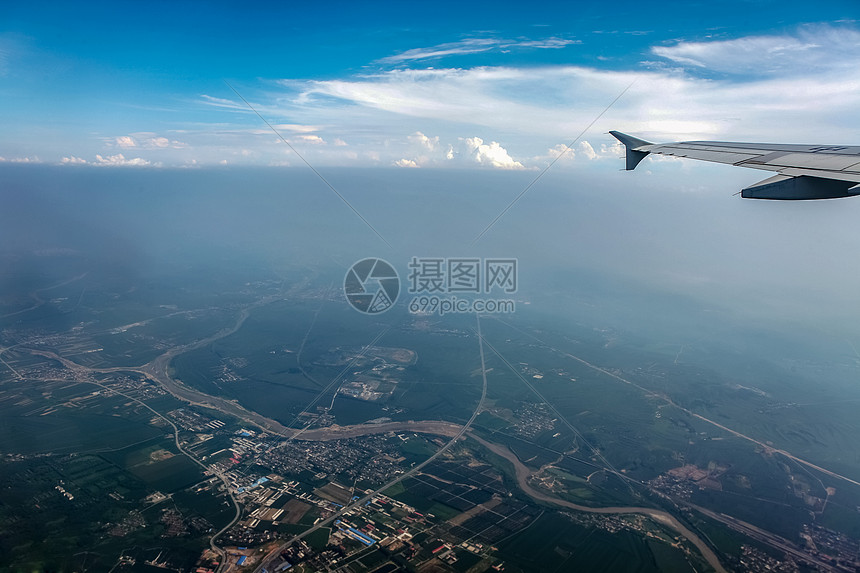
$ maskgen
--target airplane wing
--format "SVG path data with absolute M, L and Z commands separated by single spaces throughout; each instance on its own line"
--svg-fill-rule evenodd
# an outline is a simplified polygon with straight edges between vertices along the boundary
M 741 196 L 745 198 L 784 200 L 828 199 L 860 195 L 860 146 L 793 145 L 704 141 L 696 141 L 655 144 L 615 131 L 610 133 L 626 147 L 626 170 L 632 170 L 648 155 L 652 153 L 728 164 L 777 172 L 777 174 L 752 186 L 742 189 Z

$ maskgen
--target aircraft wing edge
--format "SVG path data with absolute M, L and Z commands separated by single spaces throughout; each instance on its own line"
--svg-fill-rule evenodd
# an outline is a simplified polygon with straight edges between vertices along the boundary
M 741 192 L 742 198 L 777 200 L 815 200 L 850 197 L 860 195 L 860 185 L 852 181 L 803 175 L 792 176 L 781 173 L 745 188 Z
M 726 149 L 713 149 L 719 142 L 686 142 L 662 144 L 654 144 L 618 131 L 608 132 L 625 146 L 626 170 L 633 170 L 649 153 L 654 153 L 778 172 L 773 176 L 743 189 L 739 192 L 743 198 L 781 200 L 814 200 L 850 197 L 860 195 L 860 174 L 854 169 L 855 165 L 840 169 L 816 169 L 809 165 L 798 166 L 782 164 L 769 164 L 758 159 L 773 151 L 772 155 L 783 155 L 775 144 L 735 144 L 725 143 Z M 752 147 L 755 145 L 766 145 L 767 148 Z
M 626 170 L 633 170 L 651 151 L 643 148 L 654 146 L 651 143 L 617 131 L 608 132 L 625 146 Z

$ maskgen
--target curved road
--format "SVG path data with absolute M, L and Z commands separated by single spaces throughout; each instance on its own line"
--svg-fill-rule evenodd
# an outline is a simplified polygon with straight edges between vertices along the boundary
M 327 525 L 345 513 L 364 504 L 394 485 L 415 474 L 432 462 L 463 437 L 471 425 L 480 413 L 486 398 L 488 385 L 482 334 L 481 335 L 480 317 L 476 313 L 477 323 L 477 330 L 482 377 L 482 393 L 479 401 L 472 415 L 465 425 L 460 428 L 450 441 L 423 462 L 391 480 L 379 488 L 343 508 L 325 520 L 321 521 L 307 530 L 297 535 L 268 552 L 253 573 L 261 573 L 266 566 L 286 548 L 296 541 Z
M 27 348 L 27 352 L 56 360 L 72 371 L 78 373 L 135 372 L 158 384 L 177 398 L 195 405 L 212 408 L 283 436 L 300 430 L 288 428 L 276 421 L 246 409 L 235 402 L 201 392 L 181 384 L 169 376 L 169 366 L 173 358 L 180 354 L 202 347 L 236 332 L 249 316 L 252 309 L 272 301 L 265 299 L 243 309 L 234 325 L 197 342 L 172 348 L 147 364 L 137 367 L 91 368 L 76 363 L 53 352 Z M 302 438 L 311 441 L 325 441 L 393 431 L 407 431 L 452 437 L 448 443 L 423 462 L 379 488 L 269 552 L 257 568 L 258 572 L 287 546 L 319 529 L 353 508 L 368 501 L 394 485 L 416 473 L 436 459 L 464 436 L 482 409 L 487 394 L 487 382 L 482 333 L 479 318 L 477 331 L 482 369 L 482 395 L 470 419 L 462 426 L 448 422 L 431 420 L 329 427 L 304 432 Z M 725 573 L 715 554 L 692 532 L 665 511 L 641 507 L 618 507 L 596 508 L 574 504 L 545 494 L 534 489 L 528 483 L 529 471 L 508 448 L 485 441 L 469 432 L 469 437 L 511 462 L 515 467 L 519 488 L 534 499 L 580 511 L 607 514 L 637 513 L 646 515 L 674 529 L 694 544 L 717 572 Z M 173 428 L 177 449 L 206 470 L 205 465 L 180 446 L 177 428 L 174 423 L 144 403 L 107 386 L 86 380 L 91 383 L 120 394 L 142 405 L 170 423 Z M 217 475 L 224 483 L 237 511 L 232 521 L 210 538 L 210 546 L 223 556 L 223 551 L 214 542 L 240 518 L 241 510 L 224 476 Z
M 513 452 L 507 447 L 489 442 L 469 432 L 468 436 L 494 453 L 506 459 L 514 465 L 518 486 L 525 494 L 534 499 L 583 512 L 602 514 L 640 514 L 645 515 L 675 530 L 688 540 L 699 550 L 710 565 L 719 573 L 726 573 L 715 553 L 695 534 L 678 521 L 675 517 L 664 511 L 656 509 L 643 507 L 592 507 L 575 504 L 546 494 L 532 488 L 527 479 L 533 474 L 527 467 L 523 465 Z

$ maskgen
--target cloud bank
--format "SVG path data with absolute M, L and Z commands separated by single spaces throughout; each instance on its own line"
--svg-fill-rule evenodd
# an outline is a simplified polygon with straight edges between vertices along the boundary
M 588 65 L 479 66 L 464 68 L 441 65 L 454 56 L 508 49 L 561 49 L 576 42 L 565 38 L 523 39 L 471 38 L 409 50 L 376 61 L 376 71 L 322 80 L 286 78 L 237 88 L 261 115 L 313 165 L 540 169 L 553 159 L 633 81 L 633 85 L 557 164 L 559 169 L 618 165 L 600 159 L 616 157 L 620 150 L 606 131 L 617 128 L 654 141 L 701 139 L 848 144 L 857 143 L 860 130 L 860 30 L 854 25 L 804 25 L 788 33 L 702 41 L 674 41 L 652 46 L 638 65 L 616 70 Z M 100 155 L 90 163 L 124 164 L 137 159 L 150 165 L 229 164 L 283 165 L 300 163 L 245 102 L 221 93 L 201 95 L 193 104 L 220 118 L 218 123 L 181 123 L 162 133 L 142 131 L 103 137 L 103 147 L 88 154 L 69 149 L 64 155 L 71 162 L 75 157 Z

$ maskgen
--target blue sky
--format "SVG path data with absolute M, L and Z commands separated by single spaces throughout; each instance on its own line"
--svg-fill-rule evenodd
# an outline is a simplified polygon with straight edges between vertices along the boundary
M 857 1 L 761 2 L 478 3 L 471 2 L 419 4 L 335 2 L 317 6 L 283 3 L 270 7 L 236 3 L 14 3 L 5 5 L 0 28 L 0 152 L 3 161 L 130 166 L 297 165 L 301 162 L 224 83 L 226 79 L 314 165 L 510 169 L 538 169 L 548 162 L 633 81 L 632 87 L 560 163 L 560 168 L 589 164 L 616 167 L 617 146 L 604 132 L 614 127 L 658 140 L 707 139 L 844 143 L 860 143 L 860 28 Z

